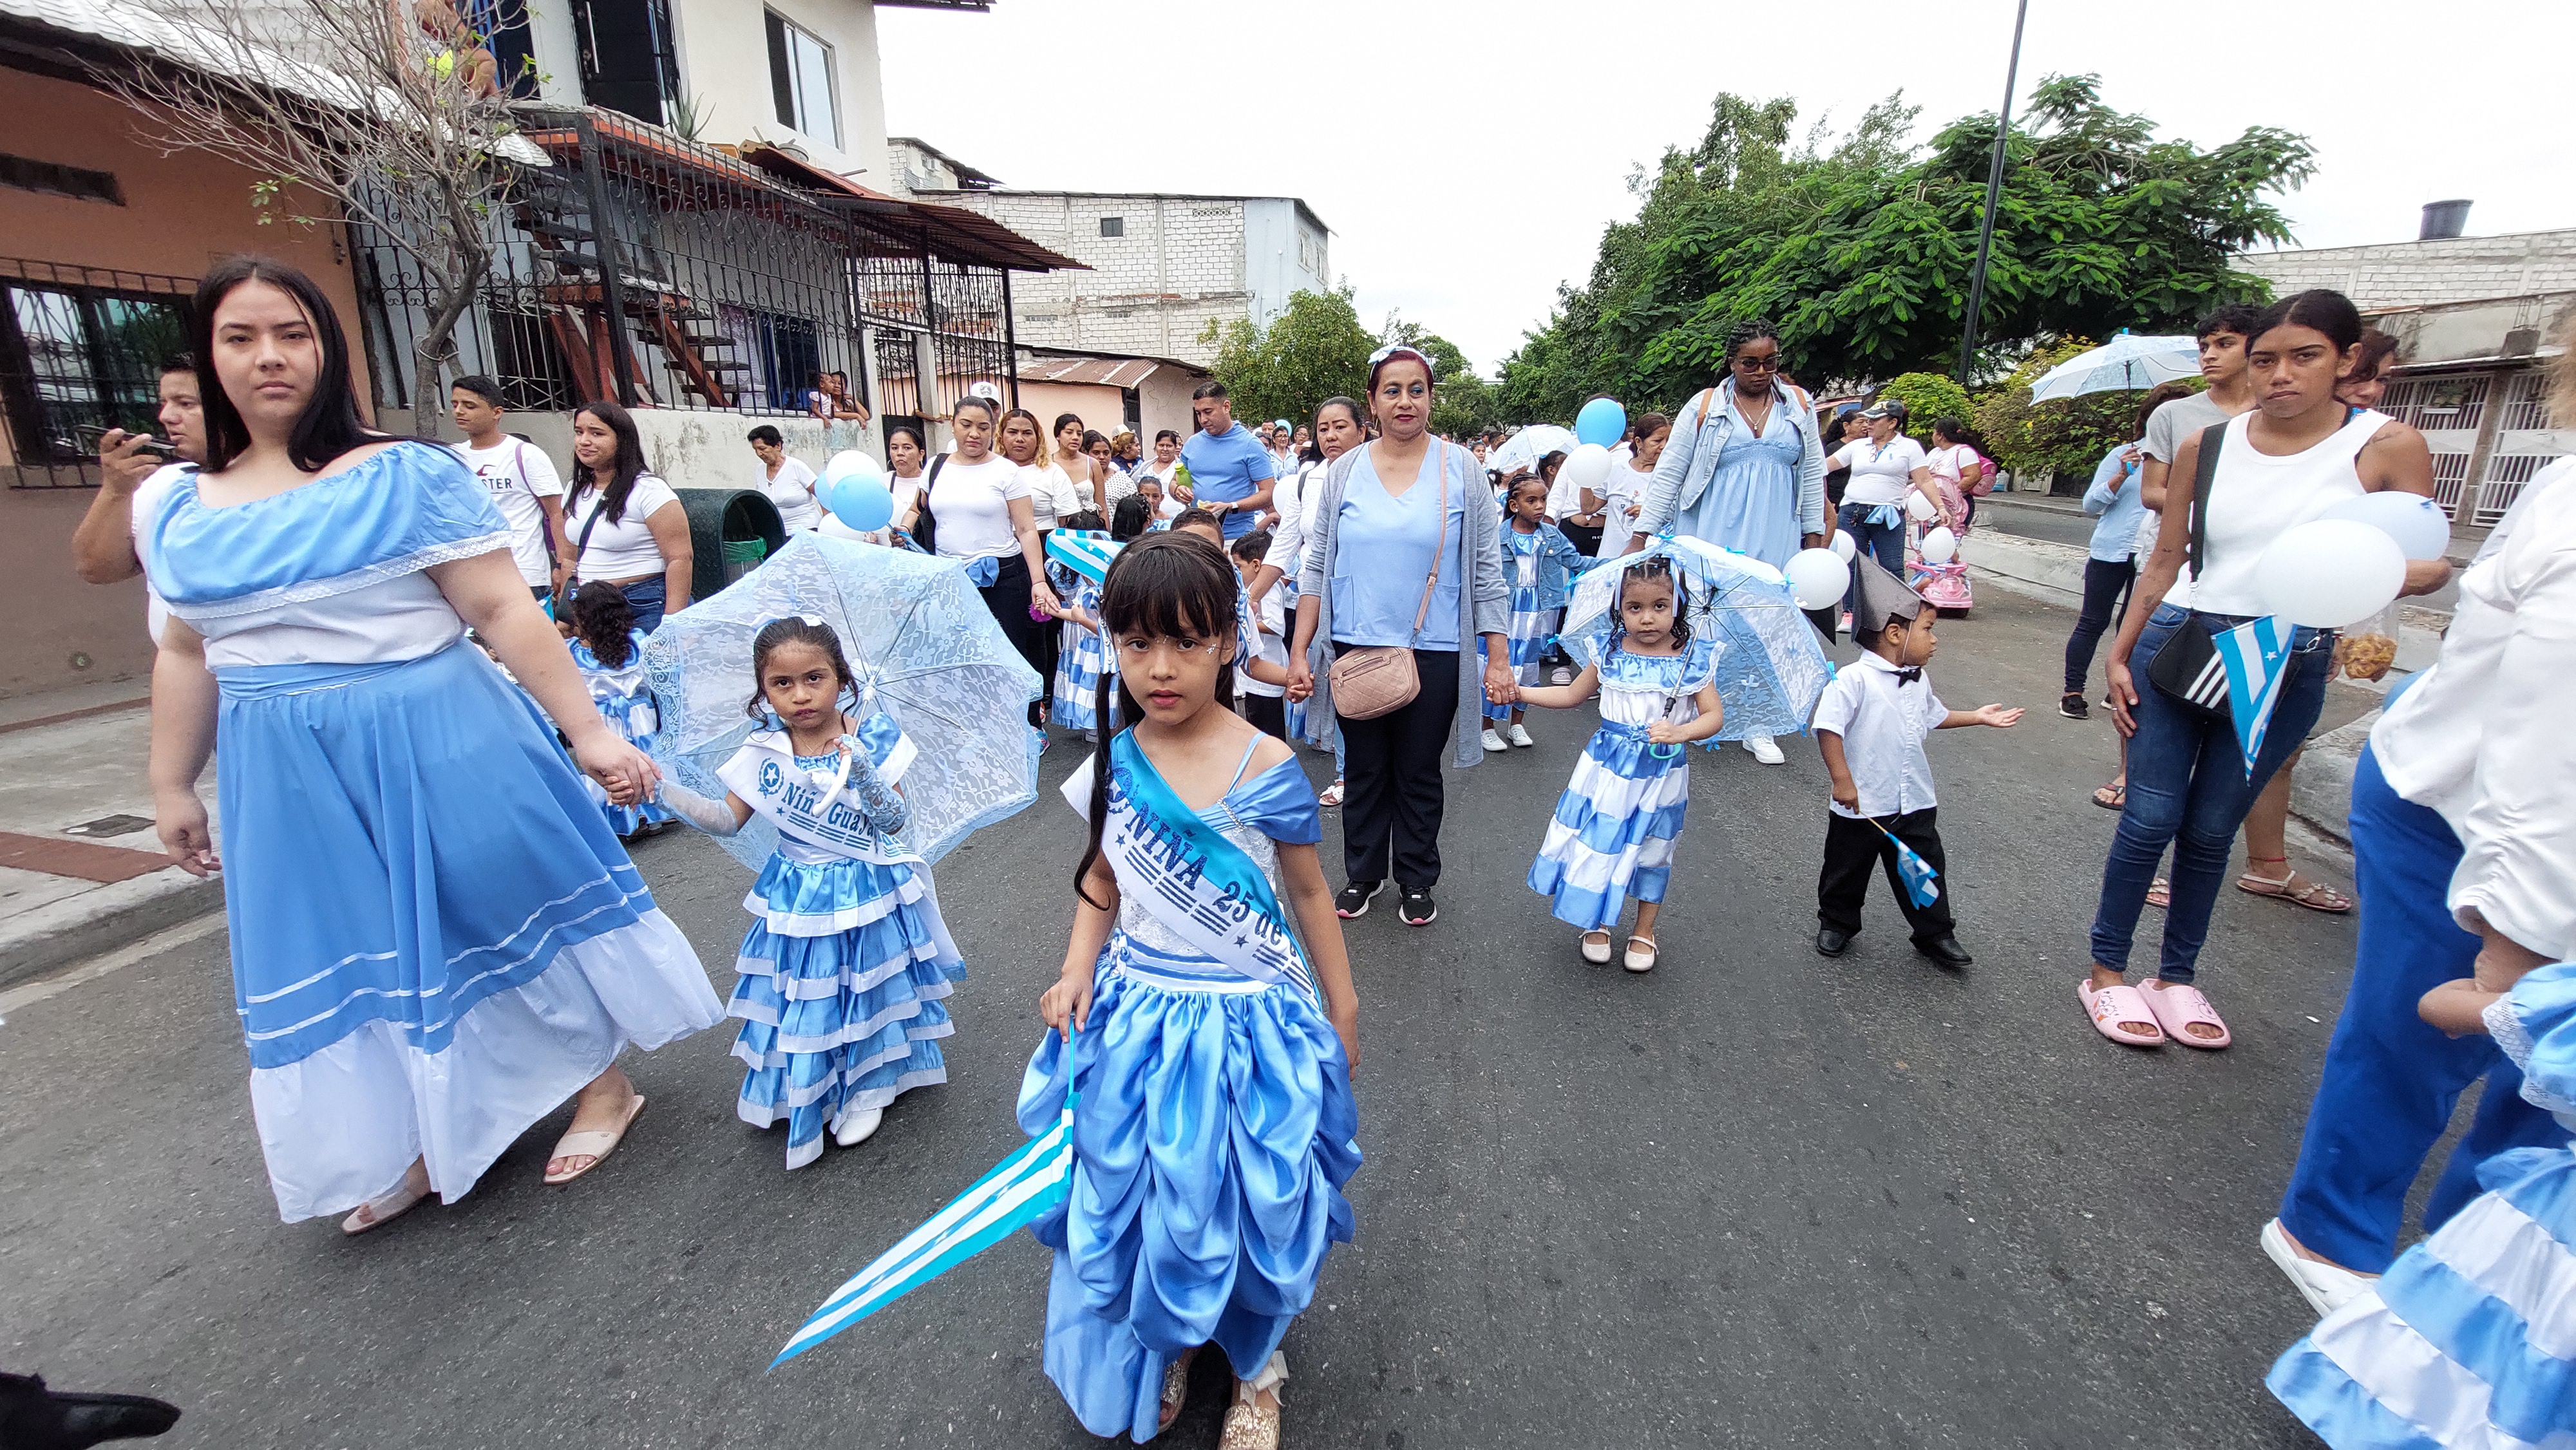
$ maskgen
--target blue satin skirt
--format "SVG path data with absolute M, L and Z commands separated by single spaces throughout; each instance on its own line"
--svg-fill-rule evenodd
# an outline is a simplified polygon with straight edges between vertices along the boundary
M 1078 1418 L 1091 1434 L 1148 1440 L 1158 1432 L 1161 1379 L 1169 1362 L 1195 1347 L 1214 1342 L 1241 1377 L 1257 1374 L 1312 1297 L 1329 1244 L 1351 1241 L 1354 1215 L 1341 1189 L 1359 1165 L 1355 1109 L 1342 1042 L 1318 1006 L 1294 987 L 1261 987 L 1206 960 L 1167 956 L 1118 934 L 1104 953 L 1088 1025 L 1069 1046 L 1050 1031 L 1029 1064 L 1018 1106 L 1022 1127 L 1034 1134 L 1055 1125 L 1069 1092 L 1079 1093 L 1073 1124 L 1074 1171 L 1066 1203 L 1031 1226 L 1053 1250 L 1043 1365 Z

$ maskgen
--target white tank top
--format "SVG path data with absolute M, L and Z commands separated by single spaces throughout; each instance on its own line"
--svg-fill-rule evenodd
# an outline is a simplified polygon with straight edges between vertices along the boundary
M 2267 546 L 2284 531 L 2315 518 L 2337 503 L 2362 496 L 2365 491 L 2354 463 L 2359 451 L 2391 418 L 2363 409 L 2327 438 L 2297 454 L 2276 457 L 2258 452 L 2247 434 L 2253 411 L 2230 420 L 2207 506 L 2206 540 L 2196 580 L 2188 563 L 2165 601 L 2216 615 L 2260 616 L 2271 612 L 2259 587 L 2259 562 Z M 2187 504 L 2191 479 L 2178 476 L 2168 481 L 2168 506 Z

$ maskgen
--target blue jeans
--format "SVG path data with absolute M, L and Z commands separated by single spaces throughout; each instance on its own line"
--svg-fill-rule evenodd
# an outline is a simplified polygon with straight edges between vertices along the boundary
M 1887 526 L 1867 524 L 1865 519 L 1878 505 L 1844 503 L 1837 514 L 1839 528 L 1853 536 L 1858 555 L 1872 556 L 1886 570 L 1901 581 L 1906 577 L 1903 523 Z M 1855 581 L 1847 591 L 1843 605 L 1844 611 L 1857 613 L 1858 586 L 1856 572 Z
M 620 586 L 633 614 L 636 628 L 647 635 L 657 630 L 665 615 L 666 599 L 666 580 L 660 577 Z
M 2354 976 L 2327 1052 L 2296 1166 L 2281 1201 L 2280 1220 L 2304 1246 L 2358 1273 L 2384 1273 L 2394 1260 L 2407 1194 L 2448 1124 L 2459 1093 L 2483 1074 L 2486 1080 L 2474 1118 L 2426 1203 L 2425 1231 L 2437 1229 L 2480 1193 L 2476 1168 L 2500 1152 L 2523 1146 L 2561 1147 L 2570 1136 L 2549 1114 L 2521 1098 L 2521 1075 L 2488 1035 L 2450 1038 L 2418 1017 L 2418 999 L 2435 985 L 2471 974 L 2480 939 L 2457 926 L 2445 899 L 2463 848 L 2438 812 L 2398 797 L 2367 748 L 2356 766 L 2349 821 L 2361 913 Z
M 2132 710 L 2137 728 L 2129 743 L 2127 799 L 2107 858 L 2091 939 L 2092 962 L 2125 972 L 2135 926 L 2160 858 L 2170 843 L 2174 856 L 2159 976 L 2167 982 L 2190 984 L 2226 872 L 2235 836 L 2258 795 L 2289 755 L 2300 747 L 2320 716 L 2332 656 L 2333 633 L 2301 627 L 2294 635 L 2291 659 L 2250 779 L 2233 723 L 2223 717 L 2206 723 L 2158 690 L 2148 679 L 2154 656 L 2189 615 L 2176 605 L 2159 605 L 2132 651 L 2129 667 L 2139 700 Z M 2204 615 L 2215 628 L 2245 622 L 2233 616 Z

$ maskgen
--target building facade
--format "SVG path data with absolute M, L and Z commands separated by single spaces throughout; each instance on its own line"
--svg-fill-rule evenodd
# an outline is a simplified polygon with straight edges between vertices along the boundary
M 2433 455 L 2436 498 L 2462 528 L 2484 528 L 2500 519 L 2541 465 L 2576 448 L 2576 430 L 2552 429 L 2545 409 L 2550 367 L 2564 350 L 2576 313 L 2576 229 L 2486 237 L 2437 237 L 2405 242 L 2241 255 L 2235 265 L 2268 279 L 2276 296 L 2325 287 L 2348 295 L 2370 323 L 2398 338 L 2397 370 L 2380 408 L 2423 431 Z
M 912 137 L 892 140 L 887 169 L 901 196 L 969 208 L 1085 266 L 1026 279 L 1014 294 L 1014 322 L 1021 345 L 1213 362 L 1221 332 L 1238 318 L 1262 328 L 1282 313 L 1294 292 L 1330 290 L 1329 227 L 1299 198 L 1016 190 Z

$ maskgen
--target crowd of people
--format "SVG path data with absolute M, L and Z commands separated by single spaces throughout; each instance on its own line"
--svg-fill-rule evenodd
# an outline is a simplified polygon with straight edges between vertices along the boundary
M 1226 1446 L 1278 1444 L 1286 1330 L 1310 1302 L 1329 1246 L 1352 1238 L 1359 1014 L 1341 929 L 1392 886 L 1407 926 L 1436 921 L 1447 771 L 1532 743 L 1529 710 L 1599 709 L 1526 874 L 1585 962 L 1652 972 L 1689 795 L 1688 745 L 1726 730 L 1729 708 L 1678 539 L 1771 565 L 1852 535 L 1849 595 L 1808 615 L 1823 640 L 1857 645 L 1808 718 L 1824 773 L 1815 950 L 1848 951 L 1876 868 L 1925 958 L 1964 969 L 1926 738 L 1947 727 L 2014 727 L 2019 708 L 1949 708 L 1931 685 L 1939 602 L 1924 524 L 1965 532 L 1994 467 L 1955 419 L 1917 441 L 1897 400 L 1827 411 L 1785 375 L 1779 331 L 1750 321 L 1728 335 L 1723 373 L 1668 414 L 1640 411 L 1599 485 L 1563 486 L 1563 454 L 1488 469 L 1492 442 L 1435 435 L 1433 360 L 1402 344 L 1371 357 L 1366 395 L 1247 429 L 1221 383 L 1198 388 L 1190 436 L 1101 432 L 970 395 L 954 403 L 942 448 L 908 425 L 886 437 L 894 518 L 867 533 L 840 526 L 774 425 L 748 435 L 783 524 L 953 560 L 1041 681 L 1027 722 L 1085 753 L 1064 794 L 1089 823 L 1064 956 L 1019 1105 L 1033 1137 L 1068 1124 L 1073 1191 L 1035 1226 L 1052 1251 L 1044 1367 L 1091 1432 L 1149 1439 L 1182 1410 L 1193 1355 L 1214 1343 L 1236 1371 Z M 646 1103 L 617 1060 L 737 1017 L 743 1120 L 784 1129 L 789 1169 L 867 1140 L 900 1094 L 943 1081 L 954 990 L 968 972 L 907 829 L 905 726 L 857 697 L 847 642 L 814 618 L 771 620 L 739 663 L 755 729 L 704 796 L 661 773 L 640 651 L 692 598 L 688 519 L 617 404 L 576 411 L 570 477 L 508 427 L 500 387 L 470 376 L 450 390 L 455 446 L 386 437 L 361 420 L 342 328 L 321 290 L 290 267 L 233 258 L 202 280 L 185 357 L 161 376 L 161 436 L 111 434 L 75 554 L 86 579 L 147 576 L 156 664 L 151 769 L 161 840 L 188 871 L 223 874 L 255 1115 L 279 1212 L 365 1234 L 430 1198 L 461 1199 L 521 1132 L 573 1100 L 544 1181 L 568 1185 L 614 1152 Z M 2551 749 L 2576 598 L 2576 468 L 2537 478 L 2469 566 L 2440 660 L 2390 695 L 2354 783 L 2358 958 L 2288 1193 L 2259 1241 L 2323 1318 L 2273 1371 L 2275 1393 L 2336 1445 L 2538 1443 L 2576 1431 L 2565 1389 L 2576 1193 L 2576 894 L 2566 753 Z M 2200 329 L 2206 389 L 2152 394 L 2086 497 L 2099 515 L 2059 712 L 2086 718 L 2092 661 L 2109 635 L 2107 701 L 2126 751 L 2080 1005 L 2111 1043 L 2223 1050 L 2234 1040 L 2196 971 L 2233 842 L 2313 727 L 2338 656 L 2333 630 L 2298 630 L 2262 753 L 2244 762 L 2229 723 L 2171 689 L 2158 659 L 2265 611 L 2257 571 L 2266 540 L 2351 498 L 2433 487 L 2422 436 L 2366 406 L 2388 358 L 2342 296 L 2310 291 L 2266 309 L 2223 308 Z M 675 822 L 730 837 L 758 816 L 777 830 L 726 1003 L 618 840 Z M 2424 1242 L 2399 1254 L 2405 1196 L 2463 1089 L 2485 1080 L 2479 1113 L 2434 1190 Z M 1563 612 L 1574 581 L 1614 571 L 1606 633 L 1569 652 Z M 2129 984 L 2131 938 L 2172 848 L 2158 970 Z M 2256 852 L 2243 888 L 2327 911 L 2280 857 Z M 1096 578 L 1049 556 L 1056 530 L 1116 546 Z M 225 830 L 219 858 L 197 782 L 212 756 Z M 2487 1397 L 2436 1425 L 2422 1407 L 2472 1381 Z M 1340 886 L 1320 860 L 1323 809 L 1342 820 Z M 1336 781 L 1318 797 L 1297 747 L 1334 752 Z M 2412 594 L 2449 580 L 2439 560 L 2409 567 Z

